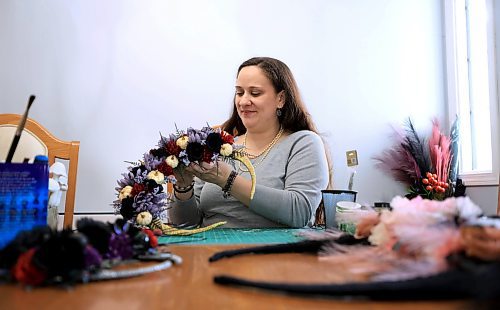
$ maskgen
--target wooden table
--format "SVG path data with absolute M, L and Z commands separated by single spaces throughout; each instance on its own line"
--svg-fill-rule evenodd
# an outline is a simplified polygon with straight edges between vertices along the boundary
M 69 290 L 57 288 L 38 288 L 28 292 L 18 285 L 0 285 L 0 309 L 72 309 L 97 309 L 102 310 L 123 309 L 238 309 L 348 309 L 467 309 L 473 306 L 466 301 L 434 302 L 376 302 L 360 300 L 343 300 L 319 296 L 315 297 L 283 294 L 269 291 L 217 285 L 212 282 L 213 276 L 222 274 L 239 276 L 255 280 L 315 282 L 325 282 L 342 281 L 346 275 L 329 271 L 328 262 L 319 262 L 315 255 L 296 254 L 246 255 L 209 263 L 208 258 L 214 253 L 225 249 L 238 248 L 243 246 L 185 246 L 170 246 L 171 251 L 183 257 L 183 263 L 163 271 L 135 278 L 79 285 Z

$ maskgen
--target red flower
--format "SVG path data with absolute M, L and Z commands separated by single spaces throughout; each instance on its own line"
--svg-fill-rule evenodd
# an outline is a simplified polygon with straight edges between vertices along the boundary
M 224 143 L 228 143 L 232 145 L 234 142 L 234 137 L 230 134 L 224 131 L 222 133 L 221 131 L 222 141 L 223 139 Z
M 134 197 L 141 192 L 145 190 L 145 185 L 136 183 L 133 186 L 133 188 L 131 192 L 131 195 Z
M 153 231 L 149 229 L 143 229 L 143 232 L 147 234 L 149 238 L 150 247 L 155 248 L 158 246 L 158 240 Z
M 212 162 L 213 152 L 209 151 L 211 150 L 205 149 L 204 148 L 203 156 L 202 160 L 207 163 L 211 163 Z
M 20 255 L 17 261 L 12 270 L 13 277 L 19 282 L 28 285 L 37 285 L 41 284 L 45 280 L 46 276 L 44 272 L 40 271 L 37 267 L 32 264 L 32 258 L 37 249 L 33 248 Z
M 168 165 L 164 160 L 162 163 L 161 163 L 157 166 L 157 170 L 164 174 L 165 176 L 169 176 L 173 174 L 173 168 Z
M 169 155 L 174 155 L 177 157 L 178 157 L 180 152 L 181 152 L 181 148 L 177 145 L 175 140 L 172 140 L 168 141 L 165 147 Z

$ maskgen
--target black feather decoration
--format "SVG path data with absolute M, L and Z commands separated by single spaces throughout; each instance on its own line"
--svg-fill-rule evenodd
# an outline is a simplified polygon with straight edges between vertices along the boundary
M 39 246 L 33 257 L 33 264 L 45 273 L 49 279 L 55 283 L 75 283 L 81 281 L 83 272 L 85 268 L 85 257 L 84 253 L 87 242 L 87 238 L 82 234 L 74 233 L 70 230 L 64 230 L 60 232 L 54 232 L 52 237 Z
M 109 241 L 112 231 L 110 227 L 107 223 L 96 221 L 90 218 L 83 218 L 78 220 L 76 224 L 77 230 L 88 238 L 89 243 L 102 255 L 104 255 L 108 251 L 109 247 Z
M 415 160 L 419 168 L 421 176 L 425 176 L 426 172 L 431 171 L 431 164 L 429 151 L 426 145 L 425 139 L 420 138 L 414 127 L 412 122 L 409 117 L 406 123 L 406 129 L 407 135 L 405 136 L 405 140 L 403 144 L 403 148 L 410 152 Z
M 51 238 L 54 232 L 47 226 L 34 227 L 31 231 L 23 231 L 19 232 L 15 238 L 6 246 L 0 251 L 0 269 L 8 269 L 12 267 L 16 262 L 20 255 L 26 252 L 30 249 L 40 244 L 44 243 Z

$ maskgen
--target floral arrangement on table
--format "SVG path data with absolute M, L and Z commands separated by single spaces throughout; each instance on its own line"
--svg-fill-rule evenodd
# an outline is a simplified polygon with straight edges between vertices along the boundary
M 161 216 L 166 207 L 169 196 L 165 188 L 166 183 L 175 183 L 174 170 L 178 168 L 180 173 L 191 163 L 199 164 L 203 162 L 216 164 L 219 159 L 228 161 L 235 160 L 241 161 L 249 170 L 252 177 L 251 199 L 255 191 L 255 173 L 252 165 L 246 156 L 242 148 L 235 145 L 233 136 L 219 128 L 215 129 L 207 126 L 200 130 L 189 128 L 185 131 L 177 130 L 177 132 L 166 137 L 161 135 L 157 147 L 144 154 L 142 160 L 128 167 L 128 172 L 123 174 L 123 178 L 118 180 L 117 199 L 113 203 L 116 212 L 120 214 L 126 219 L 137 225 L 160 229 L 164 235 L 187 235 L 205 231 L 224 224 L 224 222 L 216 223 L 206 227 L 188 230 L 175 228 L 166 224 L 162 223 Z
M 442 200 L 448 197 L 454 196 L 457 183 L 458 159 L 458 121 L 454 122 L 449 135 L 443 134 L 440 129 L 439 122 L 435 119 L 433 123 L 431 136 L 427 139 L 420 137 L 416 131 L 410 119 L 408 119 L 404 130 L 396 130 L 394 145 L 389 149 L 385 150 L 380 156 L 374 157 L 377 162 L 377 166 L 397 180 L 408 186 L 408 198 L 419 196 L 424 198 Z
M 25 231 L 19 232 L 16 237 L 0 250 L 0 281 L 4 280 L 16 282 L 30 286 L 53 285 L 69 285 L 83 282 L 116 279 L 136 276 L 168 268 L 174 263 L 181 263 L 180 258 L 172 254 L 163 253 L 158 247 L 158 241 L 153 231 L 146 229 L 139 229 L 120 219 L 113 224 L 96 221 L 89 218 L 84 218 L 77 221 L 75 231 L 67 229 L 60 231 L 54 230 L 47 226 L 41 226 Z M 130 259 L 164 261 L 153 266 L 142 267 L 133 269 L 123 269 L 124 263 Z M 109 270 L 116 265 L 121 265 L 121 270 Z

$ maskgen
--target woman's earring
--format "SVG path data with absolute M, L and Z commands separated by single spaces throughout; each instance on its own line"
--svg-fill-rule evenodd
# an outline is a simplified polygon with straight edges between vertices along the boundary
M 277 117 L 281 117 L 282 113 L 282 112 L 281 108 L 277 108 L 276 113 Z

